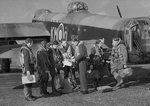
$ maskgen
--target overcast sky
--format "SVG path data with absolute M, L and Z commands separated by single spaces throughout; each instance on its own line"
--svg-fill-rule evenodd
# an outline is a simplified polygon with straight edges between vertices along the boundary
M 72 1 L 83 1 L 87 3 L 88 7 L 90 12 L 99 14 L 106 15 L 114 16 L 118 17 L 117 8 L 116 10 L 116 5 L 119 5 L 121 12 L 123 17 L 130 17 L 145 16 L 149 16 L 150 14 L 150 0 L 0 0 L 0 23 L 4 23 L 27 22 L 31 22 L 32 19 L 34 15 L 34 12 L 38 9 L 44 8 L 49 9 L 53 12 L 66 12 L 67 14 L 67 5 Z

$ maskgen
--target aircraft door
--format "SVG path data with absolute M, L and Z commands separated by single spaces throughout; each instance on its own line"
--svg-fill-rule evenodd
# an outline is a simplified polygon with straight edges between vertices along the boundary
M 127 46 L 129 55 L 129 61 L 132 63 L 145 63 L 145 60 L 143 56 L 144 50 L 141 39 L 141 26 L 139 22 L 140 21 L 133 20 L 129 22 L 128 22 L 127 26 L 125 28 L 125 34 L 124 32 L 125 36 L 124 35 L 125 39 L 125 42 Z
M 133 52 L 135 48 L 136 49 L 139 51 L 142 51 L 141 43 L 140 36 L 140 31 L 138 22 L 134 20 L 131 20 L 127 25 L 125 28 L 125 34 L 124 32 L 125 36 L 124 35 L 125 39 L 125 42 L 127 46 L 129 52 L 130 51 L 131 52 L 132 50 Z

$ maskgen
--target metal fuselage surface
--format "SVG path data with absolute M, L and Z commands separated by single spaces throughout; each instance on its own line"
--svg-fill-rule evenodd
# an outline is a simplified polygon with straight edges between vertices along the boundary
M 91 46 L 93 45 L 95 40 L 102 38 L 106 39 L 105 40 L 105 44 L 109 47 L 112 48 L 112 38 L 116 37 L 120 37 L 123 40 L 127 47 L 129 55 L 129 59 L 130 63 L 137 64 L 150 63 L 150 59 L 149 56 L 150 50 L 149 39 L 147 39 L 148 35 L 143 34 L 144 26 L 148 27 L 147 30 L 149 32 L 148 28 L 150 28 L 149 24 L 150 22 L 148 17 L 131 18 L 127 19 L 119 18 L 115 17 L 92 14 L 90 12 L 81 10 L 73 13 L 64 14 L 60 13 L 51 13 L 44 15 L 41 17 L 35 17 L 32 22 L 43 22 L 46 28 L 50 33 L 51 39 L 51 41 L 65 39 L 69 42 L 71 40 L 72 36 L 75 36 L 80 40 L 84 41 L 88 49 L 88 55 L 90 52 Z M 143 55 L 139 55 L 138 52 L 143 53 Z M 146 59 L 142 59 L 143 57 L 141 56 L 146 56 L 143 58 L 148 58 Z M 133 61 L 131 61 L 135 59 L 137 60 Z

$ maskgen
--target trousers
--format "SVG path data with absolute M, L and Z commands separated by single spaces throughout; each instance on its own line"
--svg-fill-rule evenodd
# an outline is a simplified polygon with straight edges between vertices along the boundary
M 24 84 L 24 91 L 23 89 L 25 97 L 27 98 L 32 96 L 32 84 Z
M 41 77 L 39 81 L 39 85 L 40 93 L 42 94 L 46 94 L 47 93 L 47 89 L 49 77 L 48 73 L 44 73 Z
M 83 60 L 78 63 L 79 65 L 79 72 L 80 86 L 80 90 L 83 91 L 88 91 L 87 83 L 87 79 L 86 68 L 86 62 L 87 61 Z

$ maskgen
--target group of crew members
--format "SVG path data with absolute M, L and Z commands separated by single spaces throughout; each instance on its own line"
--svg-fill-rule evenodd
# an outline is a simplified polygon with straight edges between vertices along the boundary
M 105 52 L 109 52 L 111 51 L 110 59 L 110 63 L 111 73 L 114 77 L 116 79 L 117 83 L 115 87 L 120 87 L 123 83 L 123 78 L 119 75 L 118 70 L 120 70 L 126 67 L 127 61 L 127 52 L 126 48 L 121 39 L 117 37 L 118 38 L 113 38 L 112 42 L 113 48 L 111 49 L 110 50 L 106 44 L 105 46 L 104 39 L 100 39 L 96 41 L 94 45 L 91 49 L 91 53 L 88 57 L 87 49 L 83 41 L 79 41 L 78 39 L 72 39 L 71 45 L 70 43 L 69 43 L 64 39 L 62 39 L 59 43 L 58 41 L 50 42 L 42 41 L 39 46 L 37 51 L 36 52 L 35 57 L 32 51 L 31 47 L 33 44 L 33 40 L 29 38 L 26 39 L 20 50 L 20 54 L 22 54 L 21 64 L 22 68 L 22 76 L 26 76 L 30 78 L 29 76 L 37 72 L 38 80 L 39 87 L 41 96 L 44 97 L 48 97 L 52 95 L 58 96 L 62 94 L 58 89 L 56 89 L 55 79 L 57 75 L 60 75 L 62 69 L 63 71 L 64 69 L 64 79 L 68 79 L 71 72 L 71 74 L 73 83 L 75 84 L 74 89 L 78 88 L 77 87 L 76 78 L 76 70 L 78 70 L 79 74 L 80 87 L 80 92 L 83 94 L 89 94 L 88 89 L 87 70 L 88 66 L 86 64 L 91 64 L 89 66 L 91 70 L 99 70 L 97 71 L 102 73 L 106 70 L 101 70 L 104 65 L 106 64 L 105 53 Z M 28 83 L 30 84 L 24 84 L 24 91 L 25 99 L 28 101 L 32 101 L 36 100 L 36 97 L 32 95 L 32 83 Z M 50 75 L 51 79 L 52 93 L 48 93 L 47 89 L 49 78 Z M 71 65 L 66 65 L 62 62 L 66 60 L 66 61 L 70 61 Z M 97 77 L 97 87 L 100 80 L 99 81 Z M 98 56 L 98 62 L 96 63 L 95 61 Z M 100 73 L 100 79 L 103 75 Z M 88 63 L 87 63 L 87 59 L 88 59 Z

